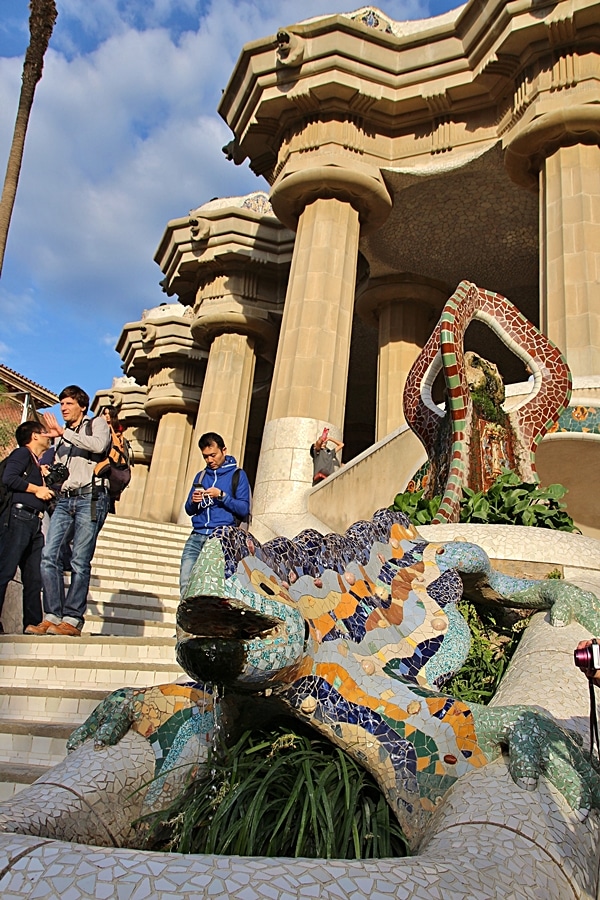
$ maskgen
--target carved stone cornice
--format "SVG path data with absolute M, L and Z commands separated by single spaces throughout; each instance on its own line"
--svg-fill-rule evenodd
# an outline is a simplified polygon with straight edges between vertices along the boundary
M 164 273 L 163 288 L 169 295 L 178 295 L 181 303 L 194 307 L 197 302 L 197 295 L 203 286 L 222 273 L 226 274 L 240 267 L 256 269 L 260 276 L 285 281 L 291 260 L 294 237 L 276 218 L 265 192 L 256 192 L 245 197 L 227 198 L 205 204 L 184 217 L 169 222 L 155 256 Z
M 595 55 L 600 45 L 600 0 L 557 0 L 544 6 L 535 0 L 485 0 L 472 0 L 450 14 L 419 22 L 394 22 L 374 7 L 354 13 L 312 19 L 287 29 L 295 49 L 303 48 L 291 66 L 278 60 L 278 42 L 272 37 L 245 46 L 218 109 L 235 134 L 236 162 L 248 157 L 251 168 L 272 183 L 279 181 L 289 167 L 300 167 L 293 157 L 330 143 L 330 152 L 338 155 L 352 147 L 365 164 L 381 168 L 400 166 L 432 154 L 461 152 L 475 140 L 493 140 L 514 124 L 498 117 L 511 95 L 521 91 L 524 71 L 538 69 L 554 91 L 577 82 L 577 57 L 574 46 Z M 352 142 L 342 141 L 342 109 L 357 130 Z M 337 135 L 331 124 L 338 118 Z

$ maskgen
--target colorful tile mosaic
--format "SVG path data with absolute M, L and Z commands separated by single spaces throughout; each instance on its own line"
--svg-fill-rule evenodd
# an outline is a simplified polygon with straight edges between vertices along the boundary
M 403 515 L 380 509 L 370 522 L 357 522 L 342 536 L 304 532 L 293 541 L 279 537 L 262 546 L 250 535 L 235 529 L 222 529 L 208 542 L 193 574 L 192 588 L 180 607 L 178 660 L 191 676 L 202 681 L 224 681 L 236 689 L 273 690 L 295 713 L 345 748 L 378 777 L 410 841 L 418 843 L 426 829 L 428 819 L 457 777 L 481 766 L 496 755 L 505 739 L 514 746 L 514 776 L 532 765 L 523 748 L 530 745 L 520 732 L 532 723 L 522 710 L 478 710 L 437 692 L 464 661 L 470 645 L 470 632 L 455 603 L 463 592 L 460 572 L 481 574 L 481 582 L 510 605 L 549 609 L 558 625 L 576 619 L 600 633 L 600 604 L 593 594 L 563 583 L 511 578 L 494 571 L 482 548 L 462 542 L 436 544 L 425 541 Z M 574 806 L 584 801 L 565 777 L 558 786 Z M 244 606 L 253 633 L 245 635 L 240 624 Z M 236 656 L 214 640 L 216 636 L 237 648 Z M 552 732 L 553 722 L 544 720 L 538 733 Z M 562 732 L 556 739 L 570 741 Z
M 178 658 L 193 679 L 226 684 L 232 692 L 274 693 L 292 713 L 341 746 L 377 777 L 413 848 L 424 839 L 448 792 L 462 775 L 472 775 L 509 748 L 509 769 L 517 784 L 532 790 L 542 772 L 582 816 L 600 805 L 600 778 L 573 737 L 540 711 L 523 705 L 487 708 L 459 701 L 439 691 L 466 658 L 471 639 L 467 625 L 456 605 L 462 591 L 461 573 L 480 575 L 479 583 L 510 605 L 549 610 L 556 625 L 577 621 L 600 634 L 600 601 L 591 593 L 561 582 L 513 578 L 494 571 L 484 550 L 461 540 L 435 544 L 424 539 L 402 514 L 380 509 L 370 522 L 357 522 L 343 535 L 321 535 L 309 530 L 293 541 L 280 537 L 263 545 L 237 528 L 222 528 L 205 545 L 178 613 Z M 125 688 L 113 693 L 72 737 L 71 746 L 82 746 L 66 760 L 59 784 L 70 785 L 85 771 L 95 771 L 93 745 L 121 754 L 105 769 L 130 785 L 126 759 L 119 749 L 125 740 L 142 739 L 154 758 L 154 775 L 127 795 L 142 797 L 134 808 L 138 814 L 168 803 L 191 771 L 205 760 L 216 727 L 227 726 L 213 692 L 198 684 L 155 687 L 144 690 Z M 57 802 L 51 825 L 43 811 L 37 811 L 37 834 L 97 834 L 96 841 L 105 843 L 114 828 L 114 812 L 102 797 L 92 816 L 74 815 L 73 801 Z M 47 790 L 37 785 L 0 812 L 19 831 Z M 119 812 L 119 834 L 128 835 L 132 819 Z M 140 763 L 140 773 L 147 773 L 147 755 Z M 119 792 L 112 782 L 108 798 Z M 135 785 L 144 776 L 133 773 Z
M 571 376 L 566 361 L 552 342 L 532 325 L 506 298 L 465 281 L 460 284 L 445 306 L 437 326 L 409 373 L 404 394 L 404 411 L 407 422 L 423 443 L 430 461 L 435 460 L 429 485 L 431 492 L 442 494 L 442 501 L 434 522 L 457 522 L 463 484 L 480 490 L 481 479 L 471 482 L 469 448 L 474 428 L 473 406 L 465 373 L 463 341 L 468 324 L 474 319 L 482 320 L 528 365 L 534 376 L 534 390 L 526 403 L 507 414 L 518 452 L 514 454 L 514 461 L 525 481 L 537 480 L 535 468 L 535 450 L 540 440 L 558 421 L 569 400 L 571 392 Z M 441 369 L 444 374 L 447 396 L 446 411 L 440 410 L 432 400 L 431 393 L 434 380 Z M 500 439 L 495 430 L 488 438 L 490 454 L 511 462 L 504 439 Z

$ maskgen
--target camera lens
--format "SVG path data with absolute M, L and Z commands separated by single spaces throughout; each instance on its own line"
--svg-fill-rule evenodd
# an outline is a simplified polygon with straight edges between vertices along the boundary
M 583 671 L 588 671 L 593 669 L 592 660 L 592 652 L 591 647 L 584 647 L 574 649 L 574 662 L 577 667 Z

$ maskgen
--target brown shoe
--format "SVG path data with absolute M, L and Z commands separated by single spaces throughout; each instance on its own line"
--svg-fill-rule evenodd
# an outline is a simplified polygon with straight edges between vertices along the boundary
M 50 623 L 46 633 L 50 635 L 77 637 L 81 636 L 81 629 L 78 628 L 64 621 L 57 625 L 51 624 Z
M 46 635 L 50 627 L 55 627 L 52 623 L 44 619 L 39 625 L 30 625 L 25 628 L 24 634 L 33 635 Z

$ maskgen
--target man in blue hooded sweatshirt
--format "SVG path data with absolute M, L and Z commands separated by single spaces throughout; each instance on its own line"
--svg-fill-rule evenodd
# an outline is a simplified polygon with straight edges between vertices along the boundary
M 183 596 L 193 568 L 205 542 L 219 526 L 236 525 L 249 516 L 250 504 L 250 489 L 248 479 L 244 471 L 238 468 L 235 458 L 227 453 L 223 438 L 215 432 L 208 432 L 201 436 L 198 443 L 207 467 L 196 475 L 185 505 L 185 511 L 192 519 L 193 531 L 186 543 L 182 554 L 180 572 L 180 591 Z

